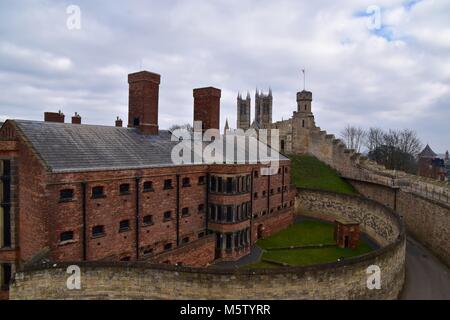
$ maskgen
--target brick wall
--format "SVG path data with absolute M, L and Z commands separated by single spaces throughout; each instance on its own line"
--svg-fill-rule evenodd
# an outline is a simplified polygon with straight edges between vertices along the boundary
M 293 223 L 293 211 L 291 207 L 284 209 L 280 212 L 269 214 L 255 218 L 252 222 L 252 241 L 255 242 L 258 238 L 258 234 L 263 237 L 267 237 L 280 231 L 285 229 Z
M 20 260 L 28 260 L 38 251 L 42 248 L 48 246 L 49 232 L 49 213 L 46 209 L 48 204 L 48 200 L 45 188 L 45 182 L 48 178 L 48 174 L 42 163 L 36 156 L 26 142 L 19 138 L 18 175 L 18 194 L 19 216 L 17 228 L 20 250 Z
M 154 258 L 148 259 L 153 263 L 161 263 L 176 264 L 185 266 L 200 267 L 204 267 L 210 264 L 214 260 L 215 250 L 215 239 L 214 235 L 208 235 L 194 242 L 186 244 L 181 246 L 175 250 L 165 253 L 158 255 Z

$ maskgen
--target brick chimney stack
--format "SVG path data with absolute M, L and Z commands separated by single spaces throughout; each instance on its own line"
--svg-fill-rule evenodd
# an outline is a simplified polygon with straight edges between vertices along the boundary
M 65 115 L 60 111 L 56 112 L 45 112 L 44 115 L 44 121 L 49 122 L 53 122 L 64 123 Z
M 158 124 L 158 103 L 159 93 L 160 75 L 146 71 L 139 71 L 141 72 L 133 73 L 128 75 L 129 91 L 129 110 L 128 127 L 132 127 L 139 128 L 142 133 L 152 135 L 157 135 L 159 131 Z
M 194 104 L 194 121 L 202 121 L 203 131 L 210 129 L 220 129 L 220 106 L 221 90 L 213 87 L 206 87 L 204 88 L 198 88 L 193 90 Z
M 122 119 L 120 119 L 117 115 L 117 118 L 115 122 L 115 126 L 117 127 L 121 127 L 123 126 L 123 122 Z
M 81 124 L 81 117 L 76 111 L 73 117 L 72 115 L 72 124 Z

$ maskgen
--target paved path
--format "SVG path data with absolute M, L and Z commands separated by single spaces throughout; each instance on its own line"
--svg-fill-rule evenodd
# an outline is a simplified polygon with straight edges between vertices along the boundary
M 406 276 L 405 285 L 402 293 L 400 299 L 420 300 L 429 299 L 441 299 L 450 300 L 450 271 L 444 264 L 434 257 L 432 253 L 422 245 L 413 239 L 408 237 L 407 239 L 406 254 Z

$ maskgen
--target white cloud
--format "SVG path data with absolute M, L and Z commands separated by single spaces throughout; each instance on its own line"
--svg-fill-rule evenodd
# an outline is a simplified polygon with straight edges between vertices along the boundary
M 450 111 L 448 107 L 450 83 L 450 24 L 448 20 L 450 3 L 444 0 L 422 0 L 408 8 L 403 0 L 379 0 L 375 3 L 381 7 L 383 29 L 375 32 L 367 29 L 365 11 L 372 1 L 350 0 L 333 2 L 318 0 L 313 2 L 283 1 L 192 0 L 167 3 L 158 1 L 137 1 L 126 5 L 104 1 L 78 1 L 82 14 L 82 30 L 71 31 L 66 28 L 65 4 L 58 2 L 40 1 L 0 4 L 0 88 L 9 94 L 0 97 L 0 115 L 41 119 L 43 111 L 63 109 L 66 113 L 78 111 L 88 123 L 111 124 L 116 115 L 127 118 L 127 73 L 136 71 L 141 67 L 162 74 L 160 93 L 160 127 L 166 128 L 175 122 L 192 122 L 192 88 L 212 85 L 222 89 L 222 123 L 227 117 L 231 126 L 236 124 L 235 105 L 237 92 L 250 90 L 253 100 L 255 87 L 265 90 L 272 86 L 274 97 L 274 121 L 289 117 L 296 108 L 295 93 L 303 86 L 299 69 L 307 67 L 307 88 L 312 90 L 318 125 L 335 134 L 348 123 L 364 126 L 405 127 L 415 128 L 438 150 L 449 148 L 447 139 L 441 134 L 448 126 Z

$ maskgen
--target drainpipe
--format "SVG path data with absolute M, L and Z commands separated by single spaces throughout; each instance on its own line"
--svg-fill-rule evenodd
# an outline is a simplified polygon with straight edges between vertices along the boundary
M 83 247 L 83 260 L 86 261 L 87 259 L 87 205 L 86 201 L 87 193 L 87 186 L 86 182 L 82 182 L 81 184 L 82 194 L 82 217 L 83 223 L 82 227 Z
M 179 245 L 179 240 L 180 216 L 179 208 L 180 196 L 180 192 L 179 183 L 180 177 L 177 173 L 176 178 L 176 238 L 177 248 Z
M 136 256 L 136 260 L 139 260 L 139 252 L 140 232 L 140 182 L 141 178 L 136 176 L 135 181 L 136 196 L 135 219 L 135 237 L 136 241 L 135 244 Z
M 394 188 L 394 199 L 393 210 L 396 211 L 397 211 L 397 197 L 399 189 L 400 188 Z
M 282 172 L 282 186 L 281 203 L 283 209 L 284 203 L 284 192 L 285 176 L 285 170 L 283 169 L 286 169 L 282 166 L 281 168 Z
M 209 217 L 209 199 L 210 181 L 210 175 L 211 174 L 207 173 L 206 178 L 206 192 L 205 211 L 205 237 L 208 233 L 208 229 Z
M 255 171 L 251 170 L 251 182 L 250 189 L 251 187 L 250 194 L 250 214 L 250 235 L 249 239 L 250 245 L 252 242 L 252 236 L 253 218 L 253 196 L 254 190 L 253 186 L 254 182 L 254 172 Z
M 272 171 L 268 170 L 268 179 L 267 196 L 267 214 L 270 214 L 270 180 L 271 182 L 270 175 L 271 177 L 270 172 Z

